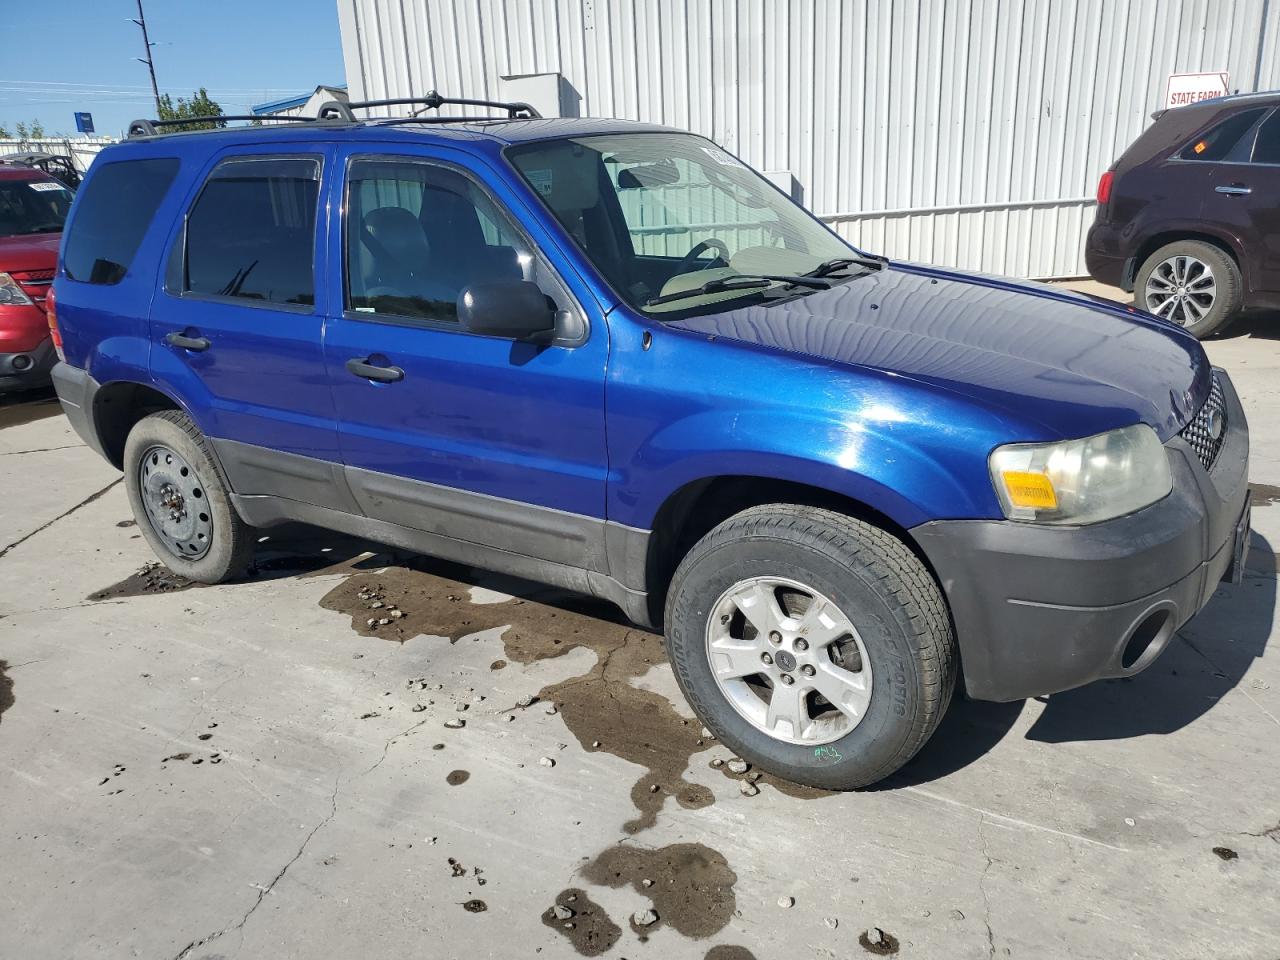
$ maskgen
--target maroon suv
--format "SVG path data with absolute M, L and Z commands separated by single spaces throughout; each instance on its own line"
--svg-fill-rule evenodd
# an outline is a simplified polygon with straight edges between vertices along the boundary
M 1096 280 L 1134 293 L 1134 305 L 1180 324 L 1201 339 L 1221 330 L 1245 307 L 1280 309 L 1280 91 L 1214 99 L 1154 114 L 1155 121 L 1099 180 L 1096 219 L 1088 234 L 1085 253 L 1088 271 Z

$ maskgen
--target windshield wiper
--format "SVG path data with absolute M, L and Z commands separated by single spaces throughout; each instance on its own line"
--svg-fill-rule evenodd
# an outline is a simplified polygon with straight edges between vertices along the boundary
M 861 256 L 844 257 L 827 260 L 805 275 L 810 277 L 821 278 L 825 277 L 854 265 L 863 266 L 877 271 L 885 269 L 888 264 L 887 258 L 876 256 Z
M 801 286 L 817 290 L 825 290 L 831 287 L 831 282 L 814 275 L 784 275 L 745 274 L 736 276 L 713 279 L 697 287 L 652 298 L 646 301 L 646 306 L 655 306 L 706 294 L 764 288 L 776 282 L 792 286 Z

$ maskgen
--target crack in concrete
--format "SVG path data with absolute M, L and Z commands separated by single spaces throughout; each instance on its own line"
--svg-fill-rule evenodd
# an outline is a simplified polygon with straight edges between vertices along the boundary
M 382 754 L 378 760 L 360 775 L 362 777 L 366 776 L 383 763 L 387 757 L 390 746 L 400 739 L 408 735 L 429 721 L 425 719 L 415 723 L 400 733 L 389 738 L 385 741 Z
M 259 895 L 237 923 L 230 925 L 203 938 L 191 942 L 175 955 L 174 960 L 184 960 L 195 950 L 234 931 L 241 932 L 253 914 L 288 871 L 301 857 L 317 832 L 333 819 L 337 812 L 337 799 L 341 782 L 340 778 L 336 778 L 331 798 L 331 808 L 329 813 L 309 832 L 291 859 L 283 865 L 270 882 L 265 885 L 255 885 Z
M 994 960 L 996 952 L 993 930 L 990 922 L 991 912 L 990 898 L 986 886 L 987 876 L 994 862 L 989 853 L 985 834 L 983 828 L 986 821 L 985 813 L 980 815 L 977 832 L 986 862 L 979 879 L 979 888 L 984 904 L 984 918 L 988 947 L 988 957 Z
M 1242 832 L 1240 835 L 1256 838 L 1270 839 L 1280 844 L 1280 821 L 1278 823 L 1270 827 L 1257 832 Z
M 0 552 L 0 560 L 18 546 L 85 506 L 97 500 L 121 482 L 123 478 L 117 478 L 101 489 L 90 495 L 59 515 L 5 546 Z
M 84 447 L 83 443 L 75 443 L 71 444 L 42 448 L 36 448 L 0 453 L 0 457 L 14 456 L 37 453 L 56 451 Z

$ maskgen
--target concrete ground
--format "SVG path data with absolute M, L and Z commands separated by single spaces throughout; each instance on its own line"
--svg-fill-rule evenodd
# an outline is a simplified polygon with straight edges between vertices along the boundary
M 0 407 L 0 958 L 225 958 L 478 957 L 843 958 L 878 955 L 926 958 L 1276 958 L 1280 952 L 1280 653 L 1275 648 L 1275 545 L 1280 531 L 1280 419 L 1271 412 L 1280 377 L 1280 346 L 1265 323 L 1245 324 L 1208 350 L 1233 375 L 1252 418 L 1256 532 L 1249 578 L 1219 594 L 1147 673 L 1036 701 L 1002 705 L 957 701 L 935 738 L 905 771 L 875 791 L 822 796 L 763 778 L 751 797 L 721 762 L 731 757 L 686 714 L 656 637 L 620 623 L 610 611 L 582 600 L 303 528 L 277 531 L 261 545 L 256 575 L 239 584 L 184 590 L 156 570 L 134 575 L 153 559 L 134 526 L 118 475 L 81 445 L 47 402 Z

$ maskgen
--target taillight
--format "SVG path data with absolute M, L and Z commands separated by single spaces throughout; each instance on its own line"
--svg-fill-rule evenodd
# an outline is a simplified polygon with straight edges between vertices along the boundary
M 56 313 L 56 298 L 54 289 L 51 285 L 45 301 L 45 307 L 50 336 L 58 357 L 60 361 L 65 361 L 62 338 L 57 322 Z
M 1099 205 L 1106 205 L 1109 201 L 1112 189 L 1114 175 L 1113 171 L 1109 170 L 1102 174 L 1097 187 L 1097 201 Z

